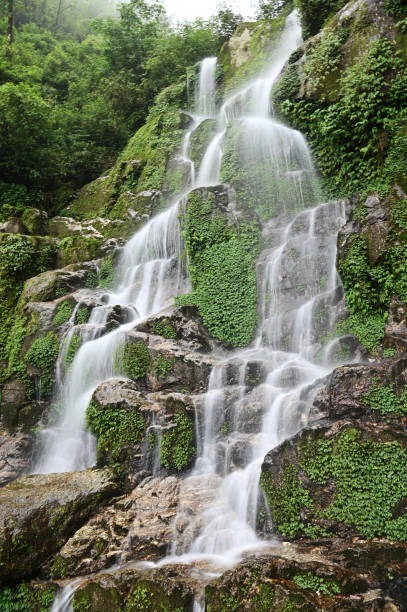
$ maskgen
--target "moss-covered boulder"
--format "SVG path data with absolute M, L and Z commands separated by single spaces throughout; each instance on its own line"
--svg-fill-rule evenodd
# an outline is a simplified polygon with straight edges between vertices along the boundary
M 400 544 L 392 559 L 391 551 L 372 546 L 351 545 L 349 549 L 345 546 L 297 548 L 289 546 L 272 548 L 268 552 L 257 557 L 245 560 L 210 583 L 205 589 L 206 609 L 210 612 L 224 612 L 246 610 L 266 611 L 273 610 L 284 612 L 288 610 L 368 610 L 390 608 L 398 611 L 404 604 L 402 572 L 403 568 L 402 558 L 406 548 Z M 376 577 L 367 560 L 374 564 L 375 557 L 378 571 Z
M 80 612 L 86 610 L 92 610 L 92 612 L 101 612 L 107 609 L 121 609 L 130 612 L 166 612 L 170 610 L 192 611 L 194 602 L 194 594 L 200 588 L 197 580 L 190 576 L 187 567 L 180 565 L 173 565 L 157 569 L 147 570 L 127 569 L 117 570 L 111 573 L 97 576 L 81 583 L 75 592 L 72 603 L 73 611 Z
M 22 578 L 36 575 L 39 565 L 48 559 L 65 541 L 73 533 L 106 501 L 120 492 L 120 486 L 108 471 L 87 470 L 82 472 L 59 474 L 25 476 L 3 487 L 0 492 L 0 579 L 3 584 Z
M 351 422 L 340 422 L 335 426 L 303 431 L 294 438 L 268 454 L 263 464 L 261 482 L 268 504 L 273 524 L 277 532 L 288 538 L 309 537 L 351 536 L 358 535 L 366 538 L 383 537 L 396 540 L 407 539 L 407 529 L 405 501 L 407 489 L 405 477 L 407 465 L 407 452 L 405 439 L 395 436 L 390 428 L 361 427 Z
M 125 345 L 118 348 L 116 357 L 117 367 L 123 374 L 137 383 L 139 389 L 147 391 L 163 391 L 167 389 L 174 391 L 194 393 L 205 391 L 214 359 L 210 356 L 195 350 L 196 343 L 192 343 L 188 340 L 184 343 L 172 338 L 165 338 L 163 334 L 148 334 L 136 331 L 132 331 L 127 334 Z M 189 330 L 185 329 L 185 338 L 193 336 L 196 328 L 193 324 Z M 148 328 L 155 323 L 149 320 L 147 324 L 142 324 L 141 328 Z M 165 318 L 156 320 L 165 320 Z
M 163 467 L 169 472 L 182 472 L 191 467 L 196 454 L 195 427 L 194 422 L 195 418 L 193 401 L 189 396 L 178 393 L 151 393 L 141 392 L 136 382 L 129 379 L 115 379 L 104 381 L 95 391 L 87 411 L 87 424 L 97 438 L 98 464 L 120 468 L 120 472 L 124 474 L 152 473 Z M 160 361 L 152 364 L 153 368 L 163 368 L 167 362 Z

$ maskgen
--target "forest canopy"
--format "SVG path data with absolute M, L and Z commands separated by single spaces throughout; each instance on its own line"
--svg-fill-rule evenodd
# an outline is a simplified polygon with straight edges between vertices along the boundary
M 2 118 L 0 129 L 0 211 L 3 219 L 32 203 L 55 213 L 63 196 L 96 177 L 112 164 L 131 134 L 142 125 L 153 100 L 159 91 L 185 74 L 186 69 L 206 56 L 216 54 L 242 18 L 226 5 L 221 5 L 216 15 L 209 21 L 198 19 L 191 23 L 170 24 L 162 4 L 156 0 L 133 0 L 117 5 L 114 0 L 7 0 L 0 7 L 0 111 Z

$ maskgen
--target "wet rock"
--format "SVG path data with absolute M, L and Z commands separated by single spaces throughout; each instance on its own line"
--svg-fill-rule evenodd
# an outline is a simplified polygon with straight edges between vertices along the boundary
M 0 490 L 0 582 L 5 583 L 21 578 L 35 575 L 40 564 L 50 557 L 78 527 L 86 521 L 92 513 L 111 497 L 120 492 L 120 487 L 108 471 L 87 470 L 82 472 L 59 474 L 25 476 L 7 485 Z
M 120 561 L 122 563 L 144 559 L 156 560 L 162 557 L 171 543 L 173 534 L 172 523 L 177 513 L 180 481 L 174 477 L 165 478 L 146 478 L 133 490 L 131 494 L 121 498 L 100 512 L 74 534 L 61 549 L 51 563 L 51 573 L 56 579 L 76 575 L 82 575 L 103 570 Z
M 389 308 L 389 315 L 386 324 L 383 345 L 386 348 L 394 349 L 398 352 L 403 352 L 407 350 L 407 307 L 398 297 L 394 297 Z
M 42 235 L 46 234 L 47 230 L 48 216 L 45 211 L 34 208 L 30 208 L 26 207 L 24 211 L 22 217 L 22 221 L 24 225 L 27 229 L 28 233 L 35 235 Z
M 32 434 L 17 431 L 13 433 L 2 430 L 0 432 L 0 486 L 4 485 L 8 482 L 17 478 L 28 469 L 34 440 Z
M 306 549 L 284 545 L 270 550 L 256 558 L 251 558 L 243 561 L 235 568 L 226 572 L 219 578 L 211 582 L 205 589 L 206 609 L 211 612 L 229 610 L 283 610 L 290 609 L 311 611 L 316 610 L 370 610 L 375 609 L 400 610 L 397 599 L 391 599 L 378 581 L 364 574 L 361 567 L 344 567 L 338 560 L 334 561 L 327 550 L 315 547 Z
M 215 345 L 215 341 L 210 336 L 203 324 L 197 308 L 193 306 L 185 306 L 177 308 L 170 308 L 150 317 L 136 326 L 136 330 L 151 334 L 162 336 L 167 339 L 175 339 L 186 344 L 194 351 L 210 352 Z
M 92 226 L 90 222 L 83 224 L 70 217 L 57 216 L 49 220 L 48 226 L 48 230 L 51 235 L 61 238 L 65 238 L 75 236 L 84 236 L 102 239 L 103 235 Z
M 186 612 L 192 612 L 194 603 L 194 594 L 201 591 L 198 580 L 192 576 L 187 566 L 179 564 L 165 566 L 161 568 L 144 569 L 125 568 L 90 578 L 81 583 L 75 593 L 73 600 L 74 609 L 87 609 L 97 612 L 116 609 L 124 605 L 127 610 L 142 610 L 153 612 L 160 610 L 182 610 Z
M 0 224 L 0 233 L 17 234 L 24 234 L 28 233 L 21 219 L 12 217 L 6 221 Z
M 45 272 L 27 280 L 20 298 L 20 303 L 49 301 L 56 297 L 56 292 L 69 293 L 86 286 L 87 282 L 90 277 L 94 277 L 97 273 L 97 266 L 95 262 L 86 262 L 79 264 L 72 264 L 60 269 Z
M 355 364 L 340 366 L 334 370 L 327 384 L 324 406 L 319 398 L 319 408 L 323 409 L 325 415 L 332 419 L 359 419 L 363 417 L 371 419 L 376 417 L 379 421 L 382 418 L 380 412 L 372 412 L 366 399 L 373 387 L 386 387 L 391 389 L 397 394 L 401 393 L 407 381 L 407 359 L 400 358 L 369 364 Z

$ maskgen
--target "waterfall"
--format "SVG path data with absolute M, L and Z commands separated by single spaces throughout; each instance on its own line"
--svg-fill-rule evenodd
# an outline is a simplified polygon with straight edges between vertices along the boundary
M 195 106 L 197 113 L 192 115 L 191 127 L 185 134 L 180 157 L 190 170 L 185 191 L 163 212 L 154 217 L 128 241 L 122 253 L 117 273 L 117 283 L 115 289 L 101 296 L 106 305 L 94 308 L 86 325 L 74 325 L 75 316 L 71 317 L 69 330 L 63 339 L 57 363 L 56 391 L 53 403 L 54 414 L 60 415 L 55 424 L 40 431 L 40 454 L 31 473 L 46 473 L 75 471 L 89 468 L 96 463 L 96 446 L 94 436 L 86 430 L 86 411 L 94 391 L 102 381 L 122 374 L 116 355 L 119 348 L 124 344 L 126 335 L 136 324 L 171 304 L 174 297 L 190 289 L 189 279 L 181 258 L 182 249 L 178 215 L 179 204 L 195 184 L 195 166 L 189 155 L 190 137 L 206 117 L 215 112 L 214 102 L 216 58 L 207 58 L 201 62 L 200 83 L 195 95 Z M 107 331 L 108 318 L 113 308 L 118 305 L 124 307 L 127 314 L 125 323 L 112 331 Z M 80 347 L 71 364 L 66 363 L 69 344 L 74 334 L 80 338 Z
M 301 133 L 281 124 L 272 114 L 269 103 L 271 88 L 289 56 L 297 46 L 301 35 L 297 16 L 294 12 L 288 18 L 280 42 L 273 55 L 270 69 L 261 77 L 230 96 L 221 107 L 217 120 L 218 128 L 203 157 L 196 182 L 198 186 L 216 185 L 222 176 L 229 139 L 235 165 L 244 177 L 245 203 L 251 199 L 269 221 L 264 224 L 263 238 L 266 245 L 258 261 L 259 324 L 256 337 L 251 346 L 222 358 L 212 371 L 202 413 L 198 415 L 198 456 L 192 474 L 182 482 L 178 517 L 175 522 L 172 555 L 187 560 L 204 557 L 215 558 L 218 565 L 233 565 L 243 552 L 263 545 L 256 534 L 261 464 L 266 454 L 285 439 L 295 434 L 309 422 L 314 397 L 323 380 L 335 364 L 327 359 L 324 338 L 336 320 L 341 293 L 340 282 L 335 268 L 337 232 L 344 222 L 344 211 L 341 202 L 322 203 L 317 178 L 308 146 Z M 187 503 L 191 498 L 202 499 L 201 509 L 195 515 Z M 208 502 L 208 489 L 213 491 L 212 500 Z
M 108 377 L 121 375 L 114 356 L 135 324 L 170 304 L 174 296 L 189 290 L 189 281 L 182 263 L 182 247 L 178 216 L 179 205 L 193 188 L 217 185 L 227 174 L 228 156 L 233 156 L 235 170 L 242 173 L 236 183 L 237 197 L 247 196 L 246 205 L 263 218 L 264 249 L 257 263 L 259 322 L 256 337 L 247 349 L 214 355 L 218 360 L 211 373 L 202 411 L 197 411 L 198 456 L 191 474 L 182 480 L 178 516 L 174 523 L 173 555 L 187 560 L 211 556 L 221 565 L 232 565 L 244 551 L 263 546 L 256 533 L 261 465 L 266 453 L 310 422 L 314 397 L 322 382 L 336 364 L 329 356 L 335 352 L 327 348 L 325 339 L 337 316 L 341 290 L 335 266 L 337 233 L 344 221 L 343 206 L 338 202 L 322 202 L 310 151 L 301 133 L 280 123 L 273 115 L 269 100 L 273 83 L 302 38 L 296 12 L 289 16 L 267 71 L 260 77 L 229 96 L 215 116 L 215 57 L 202 61 L 191 125 L 185 136 L 180 158 L 190 169 L 189 179 L 178 199 L 163 212 L 151 219 L 127 244 L 121 257 L 116 288 L 105 295 L 105 305 L 94 309 L 89 324 L 78 326 L 72 324 L 66 338 L 79 334 L 82 344 L 70 367 L 64 366 L 65 342 L 61 350 L 55 404 L 60 406 L 61 415 L 57 424 L 42 431 L 42 453 L 34 472 L 79 470 L 90 466 L 95 462 L 94 440 L 85 427 L 86 408 L 97 385 Z M 217 128 L 197 168 L 189 154 L 191 137 L 207 117 L 216 120 Z M 106 326 L 111 309 L 118 304 L 127 311 L 127 320 L 114 331 L 106 332 Z M 192 498 L 203 501 L 196 513 L 187 505 Z

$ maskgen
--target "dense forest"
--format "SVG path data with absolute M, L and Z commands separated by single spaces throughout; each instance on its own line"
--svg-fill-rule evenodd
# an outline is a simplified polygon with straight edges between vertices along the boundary
M 199 21 L 171 26 L 160 3 L 135 0 L 120 5 L 116 11 L 116 2 L 105 0 L 68 1 L 64 0 L 2 2 L 0 28 L 1 43 L 0 92 L 0 110 L 2 118 L 0 141 L 1 218 L 21 213 L 25 206 L 33 204 L 55 212 L 73 191 L 111 166 L 117 154 L 130 137 L 143 123 L 154 98 L 158 92 L 184 74 L 187 68 L 208 55 L 216 55 L 242 18 L 227 7 L 222 8 L 209 22 Z

